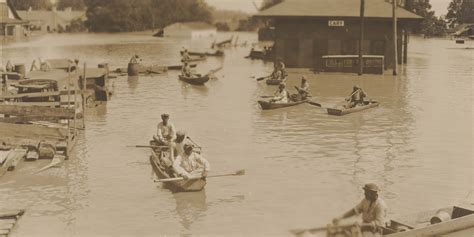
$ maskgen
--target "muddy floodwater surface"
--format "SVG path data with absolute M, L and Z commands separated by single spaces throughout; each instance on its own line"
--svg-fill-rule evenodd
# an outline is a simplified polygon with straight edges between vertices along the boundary
M 454 41 L 410 37 L 408 64 L 400 68 L 400 74 L 394 78 L 389 70 L 383 75 L 364 75 L 329 73 L 314 74 L 308 70 L 290 69 L 289 90 L 293 92 L 302 75 L 309 77 L 312 99 L 327 107 L 333 106 L 349 95 L 354 84 L 360 85 L 372 99 L 380 102 L 380 107 L 340 117 L 329 116 L 323 109 L 307 104 L 271 111 L 261 111 L 256 102 L 263 95 L 271 95 L 276 89 L 254 79 L 271 73 L 272 65 L 243 58 L 250 52 L 250 47 L 227 48 L 225 58 L 209 58 L 197 67 L 197 71 L 204 73 L 223 64 L 223 69 L 216 74 L 218 78 L 201 87 L 190 86 L 178 80 L 178 72 L 170 71 L 165 74 L 131 78 L 123 76 L 113 79 L 114 95 L 109 103 L 89 110 L 86 114 L 86 130 L 81 133 L 73 156 L 60 167 L 36 174 L 43 161 L 23 164 L 0 179 L 0 208 L 21 208 L 27 210 L 12 236 L 163 236 L 181 235 L 286 236 L 294 228 L 324 225 L 359 202 L 363 195 L 361 187 L 368 182 L 375 182 L 382 188 L 381 195 L 389 207 L 389 215 L 399 215 L 451 205 L 463 200 L 474 187 L 473 124 L 473 50 L 458 49 Z M 66 34 L 37 37 L 25 42 L 4 44 L 1 49 L 2 63 L 9 59 L 16 63 L 25 63 L 28 68 L 34 58 L 77 58 L 91 68 L 106 61 L 110 68 L 126 67 L 131 55 L 138 54 L 144 62 L 162 65 L 178 64 L 181 47 L 203 51 L 211 45 L 213 39 L 187 40 L 154 38 L 146 34 Z M 149 161 L 150 150 L 141 148 L 132 148 L 131 145 L 146 145 L 155 132 L 162 113 L 171 113 L 171 120 L 179 130 L 185 130 L 192 139 L 203 147 L 203 155 L 211 162 L 211 173 L 226 173 L 246 169 L 246 176 L 209 179 L 204 191 L 196 193 L 173 193 L 154 182 L 155 176 Z M 239 34 L 239 41 L 257 42 L 255 34 Z M 230 35 L 219 35 L 220 40 Z

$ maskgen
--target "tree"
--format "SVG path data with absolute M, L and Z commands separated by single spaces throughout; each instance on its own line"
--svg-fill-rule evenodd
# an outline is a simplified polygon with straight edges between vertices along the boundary
M 160 28 L 176 22 L 180 22 L 201 21 L 211 23 L 213 18 L 213 14 L 212 13 L 214 9 L 209 6 L 204 0 L 153 0 L 154 15 L 158 18 L 157 24 Z
M 431 11 L 431 5 L 428 0 L 424 1 L 414 0 L 406 0 L 405 4 L 405 8 L 410 11 L 414 13 L 423 17 L 423 21 L 419 24 L 412 27 L 413 33 L 423 34 L 427 36 L 442 36 L 446 34 L 446 24 L 443 18 L 437 18 L 434 11 Z
M 16 1 L 11 1 L 13 5 L 16 10 L 27 10 L 31 7 L 34 10 L 44 10 L 51 9 L 52 5 L 51 1 L 49 0 L 14 0 Z
M 58 0 L 57 3 L 57 7 L 59 10 L 63 10 L 69 7 L 70 7 L 74 10 L 84 10 L 85 8 L 85 4 L 83 0 Z
M 446 18 L 450 27 L 454 27 L 459 24 L 468 23 L 474 23 L 474 0 L 452 0 L 448 7 L 448 14 L 447 12 Z

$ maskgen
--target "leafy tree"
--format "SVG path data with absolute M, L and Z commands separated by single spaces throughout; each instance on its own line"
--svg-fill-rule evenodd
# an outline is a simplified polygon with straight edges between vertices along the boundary
M 420 24 L 413 26 L 413 33 L 421 33 L 427 36 L 442 36 L 446 34 L 446 24 L 443 18 L 437 18 L 434 11 L 431 11 L 431 5 L 428 0 L 424 1 L 414 0 L 406 0 L 405 4 L 405 8 L 410 11 L 423 17 L 424 19 Z
M 153 0 L 154 15 L 158 17 L 158 21 L 157 24 L 160 28 L 176 22 L 180 22 L 201 21 L 211 23 L 213 18 L 212 9 L 204 0 Z
M 57 3 L 57 7 L 59 10 L 63 10 L 66 8 L 70 7 L 74 10 L 83 10 L 85 9 L 85 5 L 84 0 L 59 0 Z
M 12 1 L 12 3 L 16 10 L 27 10 L 31 7 L 34 10 L 43 10 L 50 9 L 52 8 L 52 4 L 50 0 L 14 0 L 16 1 Z
M 448 8 L 448 12 L 446 16 L 446 18 L 448 22 L 450 27 L 453 27 L 458 24 L 469 23 L 474 23 L 474 0 L 452 0 L 449 5 Z

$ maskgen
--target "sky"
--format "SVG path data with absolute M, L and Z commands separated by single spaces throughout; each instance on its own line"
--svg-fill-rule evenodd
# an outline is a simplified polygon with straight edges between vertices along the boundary
M 257 12 L 252 2 L 255 2 L 259 7 L 262 1 L 263 0 L 205 0 L 210 4 L 218 9 L 239 10 L 246 12 L 251 12 L 249 13 Z M 438 16 L 446 14 L 448 5 L 451 0 L 429 0 L 432 6 L 432 10 L 434 10 L 436 15 Z M 356 0 L 347 0 L 350 1 L 358 1 Z

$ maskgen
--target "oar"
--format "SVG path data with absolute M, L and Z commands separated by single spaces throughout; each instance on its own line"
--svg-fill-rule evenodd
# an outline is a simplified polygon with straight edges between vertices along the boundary
M 273 98 L 275 96 L 259 96 L 262 98 Z
M 134 145 L 130 146 L 126 146 L 128 147 L 141 148 L 167 148 L 170 146 L 159 146 L 143 145 Z
M 245 170 L 239 170 L 235 172 L 227 174 L 211 175 L 207 176 L 206 178 L 224 177 L 231 176 L 240 176 L 245 175 Z M 178 177 L 176 178 L 160 179 L 153 181 L 156 182 L 168 182 L 179 181 L 186 180 L 182 177 Z M 204 178 L 200 176 L 197 177 L 192 177 L 188 180 L 194 180 Z
M 261 81 L 265 79 L 270 77 L 271 76 L 267 76 L 265 77 L 261 77 L 256 79 L 256 81 Z
M 201 149 L 202 147 L 199 145 L 193 140 L 188 136 L 187 135 L 187 139 L 191 141 L 197 148 Z
M 325 231 L 329 229 L 330 228 L 341 229 L 350 228 L 356 225 L 354 224 L 348 224 L 344 225 L 330 225 L 323 227 L 319 227 L 308 229 L 300 229 L 290 230 L 291 233 L 298 236 L 299 235 L 303 234 L 306 232 L 312 233 L 321 231 Z M 360 224 L 359 227 L 371 227 L 374 225 L 370 224 Z
M 307 103 L 315 106 L 323 108 L 322 107 L 322 105 L 316 102 L 310 101 L 307 102 Z

